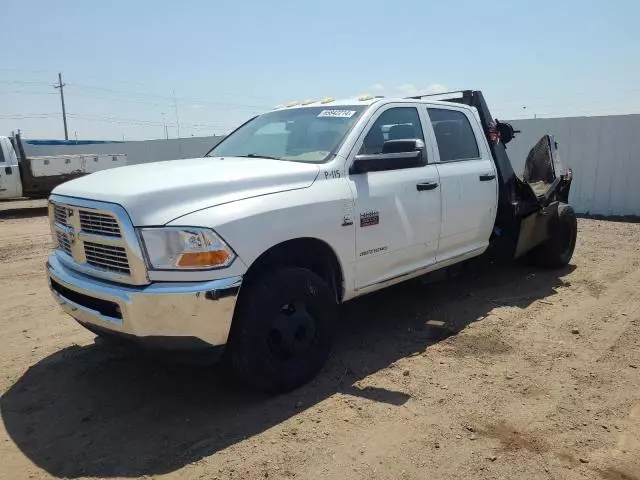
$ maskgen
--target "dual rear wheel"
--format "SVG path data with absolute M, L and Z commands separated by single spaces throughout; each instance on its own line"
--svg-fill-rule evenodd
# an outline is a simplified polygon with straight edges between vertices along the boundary
M 529 253 L 532 260 L 535 264 L 543 267 L 555 269 L 564 267 L 569 264 L 575 248 L 577 236 L 577 218 L 574 209 L 568 204 L 561 203 L 558 207 L 555 217 L 550 220 L 549 227 L 549 238 L 544 242 Z

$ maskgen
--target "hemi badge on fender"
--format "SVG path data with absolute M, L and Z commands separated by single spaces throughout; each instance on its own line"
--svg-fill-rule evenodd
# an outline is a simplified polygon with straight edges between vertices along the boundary
M 368 211 L 360 214 L 360 226 L 365 227 L 377 225 L 379 224 L 379 211 Z

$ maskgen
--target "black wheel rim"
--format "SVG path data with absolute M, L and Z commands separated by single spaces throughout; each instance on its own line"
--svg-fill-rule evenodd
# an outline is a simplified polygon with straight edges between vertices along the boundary
M 270 352 L 277 358 L 281 360 L 289 360 L 307 355 L 315 342 L 316 336 L 316 322 L 313 316 L 308 310 L 307 305 L 302 301 L 298 300 L 287 303 L 281 306 L 279 310 L 273 318 L 271 322 L 268 334 L 268 343 Z

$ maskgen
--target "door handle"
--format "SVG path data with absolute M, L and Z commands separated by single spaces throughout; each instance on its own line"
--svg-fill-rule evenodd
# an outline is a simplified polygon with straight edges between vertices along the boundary
M 438 187 L 438 183 L 436 182 L 423 182 L 425 183 L 420 183 L 416 185 L 417 190 L 420 191 L 432 190 Z
M 496 178 L 495 174 L 482 174 L 479 176 L 479 180 L 482 181 L 490 181 Z

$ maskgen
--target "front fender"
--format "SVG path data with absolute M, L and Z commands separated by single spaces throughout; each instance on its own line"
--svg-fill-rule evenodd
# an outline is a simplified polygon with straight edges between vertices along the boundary
M 242 200 L 201 210 L 187 215 L 168 224 L 174 226 L 202 226 L 214 229 L 236 252 L 244 265 L 251 266 L 261 255 L 272 247 L 290 240 L 301 238 L 313 238 L 323 241 L 333 249 L 343 269 L 343 276 L 345 283 L 345 299 L 353 292 L 355 249 L 355 227 L 353 222 L 345 222 L 345 214 L 353 211 L 353 200 L 348 186 L 344 178 L 331 181 L 318 182 L 308 189 L 280 193 Z

